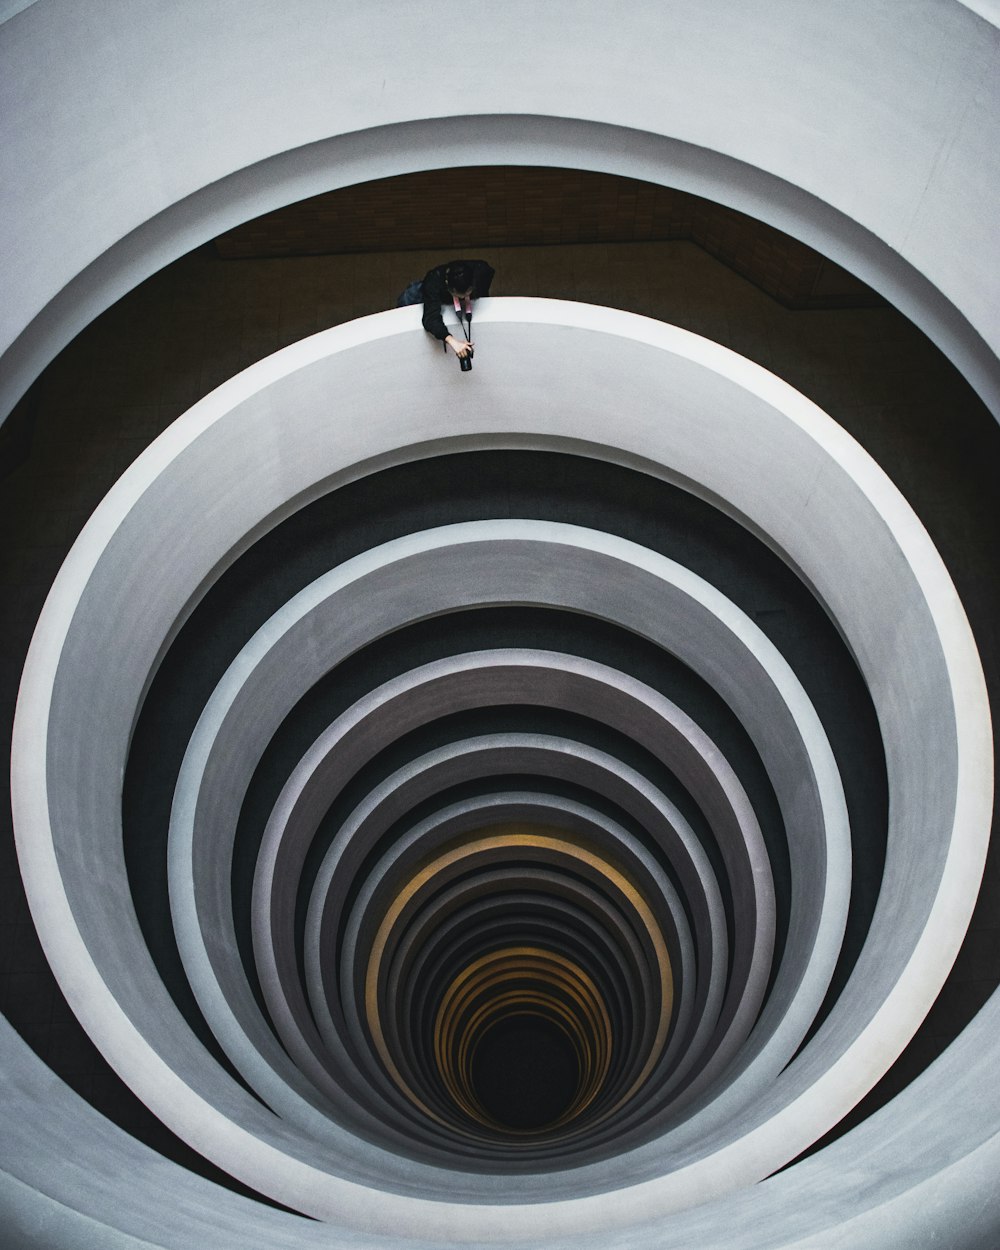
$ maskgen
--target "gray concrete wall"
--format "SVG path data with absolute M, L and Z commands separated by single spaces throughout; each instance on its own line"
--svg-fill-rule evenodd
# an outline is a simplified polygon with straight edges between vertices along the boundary
M 6 134 L 2 213 L 7 297 L 0 329 L 6 410 L 56 351 L 124 290 L 205 238 L 268 209 L 334 186 L 409 170 L 479 163 L 533 163 L 608 170 L 680 187 L 747 211 L 811 243 L 883 292 L 928 332 L 996 409 L 996 310 L 989 204 L 997 182 L 995 74 L 999 31 L 955 0 L 899 5 L 858 1 L 820 12 L 788 0 L 736 9 L 725 0 L 699 5 L 639 6 L 609 32 L 605 5 L 515 3 L 478 15 L 474 28 L 441 29 L 434 9 L 385 3 L 359 10 L 300 0 L 293 21 L 268 4 L 141 6 L 109 1 L 97 8 L 39 0 L 3 25 L 0 49 Z M 471 48 L 489 49 L 475 59 L 473 106 L 459 106 L 449 76 L 424 69 L 467 58 Z
M 42 0 L 0 10 L 0 102 L 5 120 L 2 221 L 7 286 L 1 379 L 5 411 L 49 359 L 94 316 L 143 277 L 218 230 L 288 200 L 339 184 L 416 168 L 510 160 L 611 170 L 683 187 L 754 213 L 823 249 L 893 299 L 941 346 L 997 412 L 996 298 L 989 211 L 996 188 L 996 28 L 988 5 L 856 3 L 831 12 L 794 4 L 637 7 L 615 28 L 600 5 L 507 6 L 482 18 L 473 35 L 493 52 L 476 71 L 475 117 L 464 116 L 451 83 L 425 71 L 454 45 L 461 55 L 473 36 L 421 8 L 386 5 L 359 11 L 303 2 L 294 21 L 270 6 L 73 6 Z M 840 567 L 830 566 L 830 517 L 841 517 L 837 478 L 846 464 L 866 476 L 849 444 L 833 442 L 830 469 L 791 483 L 798 535 L 761 514 L 760 474 L 729 463 L 726 443 L 699 449 L 723 477 L 704 488 L 772 540 L 806 576 L 850 637 L 885 718 L 898 831 L 921 819 L 956 831 L 954 843 L 930 838 L 916 859 L 893 857 L 875 934 L 902 928 L 914 956 L 872 940 L 867 992 L 857 986 L 788 1078 L 795 1114 L 765 1123 L 766 1139 L 836 1120 L 850 1100 L 823 1070 L 834 1054 L 890 1053 L 914 1026 L 945 973 L 969 908 L 989 770 L 981 687 L 973 668 L 951 665 L 968 641 L 961 612 L 919 530 L 895 513 L 896 552 L 857 582 L 854 560 L 867 543 L 845 542 Z M 672 1199 L 649 1197 L 657 1222 L 644 1226 L 636 1196 L 600 1200 L 601 1244 L 732 1244 L 734 1226 L 750 1245 L 823 1244 L 829 1238 L 875 1244 L 991 1244 L 997 1214 L 987 1196 L 995 1165 L 992 1004 L 920 1083 L 846 1141 L 774 1179 L 693 1212 L 664 1215 Z M 365 1244 L 365 1229 L 315 1229 L 210 1189 L 117 1134 L 48 1077 L 15 1037 L 3 1042 L 16 1097 L 5 1184 L 14 1244 L 189 1244 L 205 1240 L 206 1217 L 219 1244 L 245 1245 L 248 1220 L 270 1244 Z M 71 1000 L 113 1051 L 129 1027 L 100 989 L 90 1002 L 57 951 L 76 928 L 56 896 L 34 890 L 35 911 Z M 259 1145 L 228 1129 L 196 1142 L 254 1180 L 262 1178 Z M 164 1068 L 137 1066 L 131 1076 L 170 1117 L 192 1097 Z M 120 697 L 124 672 L 149 670 L 146 616 L 116 658 L 107 693 Z M 277 431 L 261 441 L 276 509 L 294 479 Z M 27 695 L 17 786 L 43 786 Z M 136 691 L 120 701 L 119 736 L 92 745 L 123 751 Z M 520 413 L 535 402 L 517 367 L 504 382 Z M 915 706 L 938 732 L 933 743 L 900 727 Z M 646 463 L 660 408 L 627 451 Z M 561 355 L 583 378 L 588 358 L 575 338 Z M 143 958 L 122 950 L 117 975 L 133 977 Z M 216 554 L 219 568 L 242 535 L 238 522 Z M 443 375 L 431 395 L 447 403 L 458 379 Z M 72 1169 L 64 1161 L 68 1136 L 86 1140 Z M 516 1236 L 517 1215 L 489 1227 L 487 1235 Z M 485 404 L 482 434 L 510 411 Z M 575 1216 L 551 1214 L 552 1245 Z M 701 481 L 683 441 L 675 460 Z M 908 1166 L 901 1172 L 893 1142 L 908 1141 Z M 879 1068 L 861 1062 L 856 1093 Z M 62 791 L 67 812 L 88 790 Z M 930 626 L 919 603 L 925 591 L 935 605 Z M 111 951 L 97 916 L 93 943 Z M 536 1211 L 526 1242 L 542 1239 Z M 759 473 L 770 471 L 771 429 Z M 921 590 L 912 600 L 903 588 L 911 575 Z M 596 428 L 614 423 L 593 404 Z M 379 1216 L 397 1230 L 388 1200 Z M 127 888 L 114 897 L 128 914 Z M 36 1108 L 53 1113 L 39 1129 Z
M 675 1226 L 666 1216 L 764 1177 L 841 1116 L 906 1042 L 947 973 L 983 869 L 992 792 L 986 698 L 974 645 L 944 568 L 910 509 L 874 463 L 815 407 L 771 375 L 707 341 L 667 326 L 601 308 L 509 299 L 482 306 L 479 335 L 492 343 L 491 362 L 467 378 L 442 363 L 416 330 L 418 310 L 401 310 L 348 324 L 272 356 L 207 397 L 141 456 L 93 517 L 52 593 L 29 656 L 15 733 L 13 802 L 22 868 L 50 960 L 89 1030 L 126 1078 L 181 1135 L 260 1190 L 343 1227 L 425 1230 L 428 1237 L 543 1242 L 601 1227 L 601 1236 L 646 1236 L 639 1226 L 655 1216 L 655 1245 Z M 421 447 L 474 446 L 500 429 L 507 444 L 584 449 L 682 481 L 731 510 L 796 566 L 837 621 L 871 689 L 885 739 L 892 802 L 886 877 L 866 951 L 833 1016 L 780 1079 L 754 1043 L 744 1072 L 684 1126 L 603 1170 L 578 1172 L 576 1193 L 540 1206 L 455 1207 L 382 1193 L 374 1207 L 358 1173 L 360 1146 L 344 1159 L 338 1180 L 328 1149 L 267 1118 L 212 1067 L 197 1061 L 136 940 L 117 831 L 116 792 L 137 704 L 159 655 L 193 600 L 254 532 L 366 464 L 419 455 Z M 499 575 L 506 538 L 519 571 L 516 593 L 558 593 L 559 580 L 517 553 L 529 541 L 566 546 L 558 562 L 576 611 L 638 613 L 631 623 L 670 621 L 661 641 L 706 675 L 752 731 L 779 790 L 790 785 L 800 804 L 815 785 L 827 841 L 825 879 L 803 889 L 789 959 L 813 950 L 829 970 L 845 899 L 844 806 L 818 723 L 768 645 L 710 588 L 698 589 L 692 575 L 600 534 L 565 535 L 559 526 L 514 521 L 487 524 Z M 386 554 L 376 549 L 331 576 L 337 584 L 370 583 L 379 609 L 348 616 L 374 630 L 405 586 L 454 597 L 433 567 L 411 581 L 385 575 Z M 975 1149 L 994 1121 L 989 1102 L 958 1126 L 951 1117 L 951 1076 L 939 1070 L 941 1132 L 954 1136 L 952 1151 Z M 256 666 L 244 657 L 234 669 L 251 713 L 233 726 L 265 730 L 273 698 L 288 699 L 286 664 L 253 695 L 244 694 Z M 401 539 L 403 559 L 476 543 L 476 525 Z M 674 580 L 699 607 L 690 622 L 667 604 L 642 606 L 649 580 Z M 223 743 L 224 723 L 206 712 L 191 748 L 199 756 L 217 740 L 228 769 L 246 754 Z M 811 763 L 795 771 L 779 712 L 768 710 L 771 688 L 789 709 Z M 872 1167 L 906 1122 L 913 1100 L 901 1098 L 871 1141 Z M 329 396 L 366 417 L 329 438 Z M 580 600 L 573 548 L 591 571 L 598 601 Z M 187 518 L 208 498 L 218 512 L 193 542 Z M 809 1015 L 787 1003 L 782 1028 L 807 1027 Z M 197 795 L 182 776 L 178 810 L 193 813 Z M 542 328 L 555 352 L 545 359 L 527 349 Z M 199 906 L 178 911 L 179 929 L 190 934 Z M 307 609 L 327 597 L 319 584 L 299 596 Z M 614 559 L 635 565 L 617 591 Z M 837 1219 L 854 1210 L 854 1194 L 840 1193 Z M 473 568 L 458 563 L 458 585 L 474 587 Z M 628 387 L 603 388 L 611 363 Z M 735 659 L 728 633 L 740 638 L 750 657 Z M 42 1165 L 38 1150 L 21 1155 L 20 1169 Z M 315 642 L 295 652 L 326 664 Z M 758 665 L 769 675 L 759 688 L 746 683 Z M 718 1236 L 731 1236 L 730 1215 L 719 1213 Z M 104 728 L 98 739 L 87 732 L 95 714 Z M 271 650 L 267 629 L 250 648 Z M 235 694 L 219 689 L 223 710 Z M 934 1101 L 916 1099 L 923 1117 Z M 804 810 L 790 824 L 813 823 Z

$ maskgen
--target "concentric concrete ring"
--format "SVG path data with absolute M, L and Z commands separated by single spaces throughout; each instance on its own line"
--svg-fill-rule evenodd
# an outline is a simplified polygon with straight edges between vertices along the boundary
M 250 680 L 269 681 L 261 671 L 264 658 L 280 674 L 284 699 L 291 702 L 316 679 L 319 670 L 307 671 L 301 679 L 293 677 L 293 664 L 326 667 L 333 659 L 300 651 L 292 625 L 300 608 L 291 603 L 282 620 L 266 626 L 234 665 L 207 709 L 178 785 L 178 804 L 175 810 L 174 900 L 178 910 L 178 924 L 193 983 L 197 986 L 207 1018 L 217 1021 L 212 1000 L 227 962 L 226 953 L 233 945 L 231 917 L 214 909 L 218 899 L 213 890 L 200 889 L 209 913 L 201 917 L 195 881 L 212 882 L 228 877 L 228 844 L 221 831 L 234 825 L 241 800 L 241 788 L 230 769 L 217 767 L 212 759 L 240 759 L 248 769 L 271 732 L 263 715 L 251 717 L 232 716 L 233 703 L 254 699 L 248 690 Z M 310 1021 L 303 995 L 298 995 L 298 1009 L 290 1009 L 284 1001 L 284 974 L 295 964 L 291 934 L 285 931 L 292 904 L 293 885 L 299 878 L 302 857 L 316 830 L 312 816 L 324 811 L 336 794 L 338 784 L 355 772 L 363 761 L 358 742 L 370 753 L 378 744 L 378 729 L 357 724 L 358 714 L 353 708 L 314 749 L 320 758 L 305 765 L 302 778 L 292 783 L 291 791 L 281 801 L 265 838 L 258 878 L 260 899 L 256 931 L 263 986 L 274 1020 L 295 1029 L 294 1019 Z M 466 561 L 460 560 L 452 534 L 428 534 L 427 541 L 431 548 L 443 553 L 453 586 L 427 565 L 420 565 L 407 581 L 394 574 L 395 583 L 434 586 L 434 592 L 457 604 L 478 592 Z M 805 836 L 793 859 L 797 891 L 802 898 L 824 871 L 824 859 L 835 860 L 840 855 L 846 872 L 842 846 L 829 854 L 822 845 L 807 853 L 809 839 Z M 781 732 L 789 743 L 795 739 L 795 723 L 780 706 L 768 701 L 767 691 L 759 691 L 748 681 L 742 696 L 747 707 L 769 708 L 775 732 Z M 519 523 L 514 531 L 522 547 L 532 534 L 544 552 L 552 543 L 586 542 L 588 537 L 555 527 Z M 762 987 L 759 968 L 757 991 L 746 994 L 741 972 L 729 985 L 727 1016 L 740 1012 L 751 1020 L 757 1015 Z M 331 622 L 364 614 L 341 603 L 338 616 L 338 597 L 318 587 L 304 592 L 302 599 L 307 605 L 319 601 Z M 790 820 L 805 829 L 811 824 L 822 827 L 822 817 L 802 807 L 803 795 L 794 796 L 779 785 L 779 794 Z M 413 713 L 407 716 L 397 700 L 382 716 L 382 738 L 398 735 L 413 724 Z M 695 899 L 702 879 L 711 893 L 714 887 L 708 863 L 692 844 L 695 855 L 687 882 L 688 897 Z M 443 683 L 439 673 L 434 696 L 458 708 L 464 699 L 484 702 L 483 679 L 476 682 L 465 696 L 451 696 L 455 683 Z M 490 556 L 489 594 L 494 602 L 502 601 L 505 595 L 504 561 L 498 550 Z M 404 787 L 413 778 L 400 776 L 386 780 L 378 802 L 413 803 Z M 335 631 L 318 623 L 317 610 L 313 610 L 307 628 L 312 634 L 329 636 L 336 653 L 351 642 L 338 626 Z M 723 966 L 702 1022 L 710 1034 L 721 1004 L 725 973 Z M 464 537 L 477 549 L 474 541 L 496 543 L 507 527 L 496 524 L 471 529 Z M 365 853 L 365 846 L 355 852 L 350 840 L 356 817 L 348 818 L 338 838 L 338 857 L 349 850 L 355 865 Z M 714 961 L 724 965 L 726 940 L 720 926 L 720 902 L 716 896 L 714 925 L 707 912 L 704 924 L 719 931 Z M 198 822 L 213 831 L 199 864 L 195 853 L 194 836 Z M 637 596 L 631 610 L 633 629 L 644 631 L 643 618 L 656 616 L 655 610 L 646 611 Z M 747 944 L 759 965 L 769 957 L 770 940 Z M 254 1014 L 245 985 L 241 991 L 230 987 L 222 997 L 241 1002 Z M 828 976 L 831 952 L 836 949 L 837 920 L 833 920 L 825 955 Z M 525 556 L 520 552 L 511 593 L 524 582 Z M 615 586 L 613 574 L 606 570 L 599 582 L 601 599 Z M 673 620 L 674 633 L 678 633 L 678 608 L 671 613 L 665 598 L 660 611 Z M 400 623 L 388 609 L 381 624 L 387 631 Z M 616 718 L 611 700 L 605 699 L 601 706 L 611 724 Z M 336 580 L 352 584 L 355 572 L 347 565 Z M 206 959 L 216 971 L 206 981 L 198 970 Z M 284 661 L 275 643 L 286 636 L 289 650 Z M 831 892 L 843 907 L 846 896 L 843 879 L 839 889 Z M 746 889 L 746 874 L 741 888 L 738 873 L 730 871 L 734 890 Z M 308 1063 L 308 1045 L 295 1047 L 301 1063 Z M 823 758 L 815 764 L 802 761 L 803 772 L 822 769 Z M 274 881 L 285 882 L 285 899 L 275 896 Z M 810 992 L 822 996 L 824 984 L 821 973 Z M 370 701 L 376 711 L 387 701 L 377 692 Z M 284 954 L 276 961 L 272 946 L 280 939 Z M 549 594 L 558 594 L 559 580 L 551 578 Z M 560 557 L 568 572 L 571 567 L 567 551 Z M 200 744 L 210 744 L 211 755 L 202 755 Z M 628 554 L 628 544 L 618 544 L 624 559 Z M 261 657 L 261 665 L 252 663 L 251 651 Z M 358 822 L 372 819 L 367 811 L 356 818 Z M 747 922 L 737 915 L 738 928 L 745 930 Z M 391 560 L 389 553 L 374 553 L 378 559 Z M 672 836 L 668 830 L 661 840 L 668 846 Z M 674 857 L 675 865 L 684 865 L 684 855 Z M 254 1031 L 259 1037 L 264 1023 L 259 1021 Z M 737 935 L 737 950 L 743 943 L 743 932 Z M 590 610 L 597 615 L 601 608 L 596 602 Z M 662 562 L 664 575 L 669 571 L 669 562 Z M 750 932 L 755 932 L 755 920 L 749 920 Z M 758 847 L 758 872 L 763 867 Z M 415 707 L 429 711 L 425 701 Z M 749 622 L 744 621 L 743 629 L 752 632 Z M 757 638 L 758 651 L 763 648 L 763 639 Z M 509 698 L 517 691 L 508 684 Z M 734 846 L 723 852 L 733 857 Z M 191 925 L 185 923 L 188 916 L 196 918 Z M 749 675 L 751 667 L 744 663 L 743 670 Z M 442 701 L 437 714 L 449 705 Z M 208 939 L 196 936 L 200 933 L 213 935 Z M 392 810 L 382 824 L 396 815 Z M 220 1020 L 216 1030 L 227 1028 Z M 285 1045 L 296 1046 L 288 1036 Z M 788 720 L 784 730 L 780 730 L 783 719 Z M 685 777 L 691 770 L 681 767 Z M 325 764 L 321 775 L 316 771 Z M 647 627 L 655 633 L 657 626 Z
M 512 299 L 480 316 L 491 354 L 469 382 L 452 371 L 427 384 L 426 350 L 406 309 L 306 340 L 249 370 L 196 406 L 133 466 L 97 512 L 70 556 L 41 619 L 24 677 L 15 736 L 15 818 L 24 874 L 37 925 L 63 990 L 103 1053 L 158 1114 L 204 1154 L 281 1203 L 331 1223 L 341 1236 L 545 1244 L 629 1236 L 633 1245 L 660 1244 L 666 1220 L 773 1172 L 833 1125 L 901 1051 L 945 977 L 973 903 L 984 859 L 991 791 L 988 712 L 979 661 L 953 588 L 925 533 L 880 469 L 815 407 L 762 370 L 693 335 L 605 309 Z M 676 483 L 721 507 L 783 556 L 833 617 L 867 685 L 881 725 L 890 793 L 888 848 L 879 903 L 853 974 L 809 1039 L 834 968 L 849 899 L 849 834 L 840 779 L 819 718 L 781 654 L 724 595 L 663 556 L 613 536 L 546 521 L 473 522 L 414 533 L 346 562 L 285 606 L 237 658 L 198 723 L 175 796 L 171 892 L 187 972 L 219 1039 L 271 1104 L 256 1099 L 200 1045 L 159 979 L 139 932 L 121 849 L 120 783 L 138 711 L 158 663 L 204 592 L 257 538 L 314 498 L 384 466 L 466 450 L 515 447 L 589 455 Z M 611 670 L 606 730 L 625 726 L 627 699 L 642 706 L 627 739 L 650 746 L 660 720 L 672 745 L 659 751 L 719 825 L 722 871 L 627 757 L 560 733 L 469 735 L 412 756 L 371 784 L 358 772 L 356 864 L 305 877 L 301 852 L 337 789 L 338 747 L 363 720 L 357 713 L 305 758 L 273 816 L 257 874 L 257 951 L 264 998 L 287 1045 L 293 1024 L 316 1063 L 295 1065 L 271 1035 L 234 944 L 226 851 L 256 760 L 307 688 L 366 642 L 416 619 L 514 602 L 606 619 L 683 659 L 729 704 L 749 732 L 781 803 L 796 881 L 780 963 L 762 976 L 771 954 L 750 902 L 769 888 L 753 824 L 727 817 L 705 735 Z M 503 992 L 566 1023 L 586 1074 L 573 1107 L 598 1099 L 621 1039 L 642 1023 L 635 997 L 653 965 L 624 954 L 662 940 L 694 1013 L 680 1034 L 658 962 L 662 1009 L 651 1050 L 628 1049 L 618 1086 L 637 1068 L 663 1096 L 649 1125 L 629 1119 L 627 1152 L 602 1137 L 598 1156 L 571 1171 L 545 1172 L 528 1159 L 513 1203 L 484 1155 L 466 1172 L 441 1164 L 441 1146 L 385 1057 L 424 1053 L 436 1020 L 451 1038 L 453 987 L 465 973 L 455 933 L 435 927 L 477 897 L 555 947 L 513 964 Z M 623 839 L 606 813 L 590 823 L 593 863 L 563 890 L 570 833 L 479 845 L 490 807 L 520 792 L 508 782 L 454 811 L 452 787 L 533 770 L 551 807 L 568 781 L 620 812 L 631 828 Z M 470 846 L 478 878 L 428 880 L 414 896 L 413 929 L 382 928 L 394 876 L 393 839 L 406 861 L 406 839 L 433 864 Z M 419 724 L 419 683 L 411 678 L 372 698 L 371 742 L 357 732 L 350 775 L 394 741 L 393 710 Z M 441 1069 L 415 1065 L 437 1105 L 473 1107 L 466 1058 L 474 1031 Z M 469 969 L 501 951 L 540 949 L 470 921 Z M 343 1011 L 347 1028 L 303 1031 L 310 990 Z M 314 942 L 308 976 L 296 973 L 295 910 L 312 908 Z M 656 853 L 629 913 L 600 881 L 625 882 Z M 579 673 L 572 688 L 537 701 L 578 716 L 585 705 Z M 522 350 L 543 324 L 561 371 Z M 384 977 L 373 961 L 372 931 L 398 942 Z M 365 416 L 331 438 L 329 401 Z M 376 1017 L 394 1020 L 392 1043 L 364 1050 Z M 470 707 L 496 706 L 475 684 L 483 664 L 454 669 L 471 682 Z M 190 545 L 188 519 L 209 501 L 214 519 Z M 415 967 L 435 967 L 442 986 L 403 983 Z M 427 821 L 418 804 L 432 800 L 461 823 Z M 559 684 L 570 665 L 542 661 L 547 682 Z M 599 867 L 612 845 L 631 868 Z M 372 1138 L 381 1105 L 390 1107 L 388 1129 Z M 351 1007 L 351 980 L 375 989 Z M 706 1207 L 714 1236 L 731 1218 Z M 657 873 L 677 884 L 653 893 Z

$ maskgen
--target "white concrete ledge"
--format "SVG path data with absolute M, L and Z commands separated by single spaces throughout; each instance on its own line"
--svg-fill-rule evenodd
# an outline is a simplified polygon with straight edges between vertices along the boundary
M 674 1213 L 739 1189 L 794 1152 L 798 1138 L 833 1122 L 883 1071 L 916 1027 L 947 973 L 975 899 L 988 833 L 991 796 L 989 717 L 979 661 L 960 604 L 936 552 L 905 502 L 864 452 L 807 401 L 764 371 L 691 334 L 606 309 L 513 299 L 482 308 L 476 371 L 463 377 L 422 341 L 412 309 L 388 313 L 310 339 L 248 371 L 192 409 L 128 471 L 89 523 L 53 589 L 28 656 L 15 727 L 13 789 L 15 825 L 27 892 L 45 949 L 73 1008 L 130 1085 L 148 1092 L 152 1105 L 191 1126 L 201 1148 L 248 1176 L 268 1166 L 270 1191 L 345 1228 L 484 1242 L 573 1238 L 636 1226 L 655 1219 L 661 1246 Z M 687 1142 L 680 1128 L 673 1144 L 700 1157 L 670 1173 L 652 1145 L 621 1164 L 646 1180 L 615 1192 L 538 1205 L 445 1205 L 383 1192 L 374 1204 L 366 1187 L 312 1170 L 284 1126 L 262 1108 L 238 1130 L 240 1093 L 214 1077 L 180 1080 L 137 1033 L 134 1023 L 159 1003 L 157 1049 L 178 1052 L 192 1042 L 158 982 L 139 935 L 121 858 L 120 779 L 136 711 L 156 664 L 193 602 L 254 536 L 315 496 L 373 467 L 446 451 L 491 446 L 565 449 L 628 464 L 688 485 L 742 519 L 799 570 L 834 617 L 869 686 L 885 740 L 891 820 L 884 881 L 868 942 L 833 1014 L 781 1080 L 761 1093 L 738 1141 L 711 1133 Z M 944 1124 L 956 1157 L 979 1146 L 998 1121 L 988 1096 L 962 1128 Z M 741 677 L 708 652 L 700 657 L 714 687 L 741 710 Z M 858 1140 L 875 1159 L 888 1142 L 873 1123 Z M 21 1173 L 50 1171 L 42 1149 L 20 1160 Z M 777 772 L 785 743 L 760 741 L 765 762 Z M 546 324 L 549 349 L 541 361 L 531 347 L 538 325 Z M 973 1062 L 985 1075 L 996 1058 L 986 1041 Z M 896 1138 L 913 1104 L 898 1100 L 902 1122 L 887 1118 Z M 724 1119 L 728 1089 L 710 1105 Z M 947 1121 L 950 1104 L 942 1094 L 935 1113 Z M 813 778 L 829 794 L 836 778 Z M 693 633 L 683 645 L 698 659 Z M 189 516 L 205 521 L 193 537 Z
M 938 344 L 1000 415 L 998 302 L 989 206 L 999 181 L 996 29 L 954 0 L 908 4 L 847 0 L 819 11 L 793 0 L 742 9 L 725 0 L 632 7 L 614 26 L 614 56 L 628 68 L 629 92 L 606 69 L 606 9 L 594 0 L 552 0 L 543 7 L 521 0 L 478 11 L 457 29 L 442 28 L 433 5 L 377 0 L 358 11 L 316 0 L 299 0 L 293 22 L 266 0 L 245 0 L 236 24 L 224 8 L 187 0 L 137 10 L 132 0 L 103 0 L 99 18 L 88 7 L 39 0 L 0 28 L 0 70 L 6 126 L 0 171 L 0 252 L 5 258 L 5 299 L 0 314 L 3 414 L 49 359 L 104 308 L 158 268 L 233 225 L 321 190 L 410 171 L 498 163 L 602 170 L 682 188 L 750 213 L 814 245 L 883 292 Z M 419 74 L 415 67 L 465 61 L 472 46 L 491 48 L 478 62 L 467 116 L 447 74 Z

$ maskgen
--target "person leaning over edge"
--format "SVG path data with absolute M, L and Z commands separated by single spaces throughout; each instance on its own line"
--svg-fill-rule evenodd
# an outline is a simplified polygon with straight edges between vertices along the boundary
M 448 346 L 461 358 L 472 352 L 474 343 L 456 337 L 448 332 L 440 309 L 444 303 L 452 304 L 458 299 L 471 314 L 471 301 L 488 294 L 495 270 L 483 260 L 454 260 L 430 270 L 423 279 L 423 312 L 422 323 L 425 330 Z

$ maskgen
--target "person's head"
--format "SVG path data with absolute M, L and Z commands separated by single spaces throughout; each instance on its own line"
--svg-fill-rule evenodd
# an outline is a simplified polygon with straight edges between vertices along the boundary
M 465 298 L 471 296 L 473 285 L 473 271 L 470 265 L 462 263 L 447 266 L 445 277 L 445 284 L 450 293 Z

